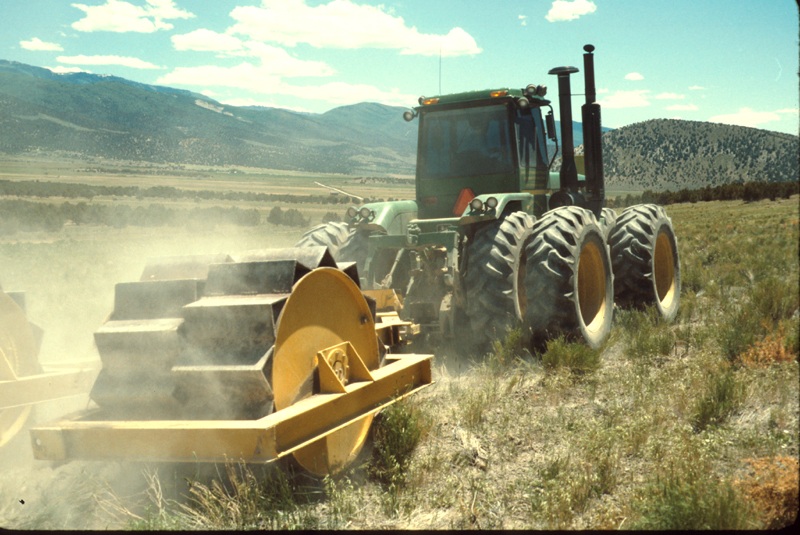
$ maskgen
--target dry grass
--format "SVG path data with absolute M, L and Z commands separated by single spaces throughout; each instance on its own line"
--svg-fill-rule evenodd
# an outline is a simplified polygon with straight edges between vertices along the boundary
M 189 490 L 165 497 L 165 492 L 139 496 L 149 507 L 121 505 L 136 516 L 118 516 L 114 528 L 245 529 L 268 528 L 425 529 L 719 529 L 774 528 L 789 525 L 797 515 L 800 402 L 798 363 L 798 242 L 798 198 L 786 201 L 722 202 L 675 205 L 667 209 L 675 224 L 682 261 L 684 288 L 680 313 L 674 325 L 661 323 L 650 310 L 617 312 L 610 341 L 595 355 L 560 339 L 542 355 L 532 355 L 521 348 L 513 334 L 496 344 L 492 355 L 470 364 L 435 359 L 435 385 L 414 396 L 376 430 L 382 446 L 368 454 L 345 473 L 312 486 L 288 473 L 236 472 L 232 486 L 197 478 Z M 418 440 L 407 441 L 396 431 L 405 428 Z
M 740 479 L 736 479 L 735 483 L 753 504 L 763 527 L 767 529 L 777 529 L 786 527 L 796 523 L 800 506 L 798 491 L 799 484 L 798 479 L 799 470 L 797 458 L 782 456 L 743 460 L 747 465 L 745 476 Z

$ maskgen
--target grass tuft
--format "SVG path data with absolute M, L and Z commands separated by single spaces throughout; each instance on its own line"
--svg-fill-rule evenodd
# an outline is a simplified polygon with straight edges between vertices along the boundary
M 680 470 L 659 478 L 646 489 L 636 506 L 640 515 L 630 528 L 640 530 L 733 530 L 752 529 L 758 526 L 756 516 L 748 502 L 729 481 L 719 481 L 707 473 L 700 477 L 685 467 Z
M 404 483 L 407 468 L 411 459 L 411 455 L 430 426 L 430 420 L 417 405 L 412 405 L 409 401 L 403 400 L 395 403 L 384 409 L 376 419 L 373 428 L 374 435 L 372 459 L 368 469 L 371 477 L 385 487 L 399 486 Z
M 692 427 L 696 432 L 701 432 L 713 426 L 717 426 L 723 423 L 733 414 L 737 411 L 744 401 L 745 393 L 744 385 L 739 380 L 734 370 L 727 368 L 719 372 L 712 372 L 707 375 L 704 392 L 700 392 L 690 419 Z
M 541 355 L 542 363 L 546 372 L 552 372 L 562 368 L 568 369 L 571 373 L 580 376 L 599 370 L 601 350 L 593 349 L 584 343 L 569 341 L 563 336 L 547 341 L 546 351 Z

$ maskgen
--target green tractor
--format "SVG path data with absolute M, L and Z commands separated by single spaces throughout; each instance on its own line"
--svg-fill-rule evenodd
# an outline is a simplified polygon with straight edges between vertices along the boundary
M 573 141 L 570 82 L 576 67 L 557 67 L 548 72 L 558 78 L 562 157 L 559 172 L 551 171 L 558 149 L 554 114 L 544 86 L 530 84 L 524 89 L 498 89 L 419 98 L 419 106 L 403 114 L 406 121 L 419 120 L 415 200 L 370 203 L 348 209 L 345 222 L 326 223 L 308 231 L 296 245 L 326 245 L 339 263 L 355 261 L 364 291 L 377 299 L 377 306 L 398 308 L 400 318 L 414 324 L 423 339 L 453 338 L 481 349 L 520 325 L 525 338 L 537 345 L 560 333 L 599 347 L 609 335 L 615 299 L 619 306 L 655 305 L 663 319 L 672 320 L 677 314 L 680 291 L 680 269 L 677 244 L 671 221 L 662 208 L 651 203 L 629 207 L 619 215 L 605 206 L 600 110 L 595 91 L 593 45 L 584 46 L 585 103 L 582 107 L 584 154 L 576 156 Z

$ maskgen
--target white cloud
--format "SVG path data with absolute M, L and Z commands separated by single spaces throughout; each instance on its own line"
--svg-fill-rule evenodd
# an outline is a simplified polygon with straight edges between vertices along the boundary
M 408 106 L 412 103 L 416 103 L 419 95 L 404 94 L 395 89 L 387 91 L 371 85 L 361 84 L 351 84 L 340 82 L 331 82 L 320 86 L 288 87 L 289 94 L 308 99 L 322 100 L 337 105 L 343 105 L 361 102 L 378 102 L 389 105 Z
M 245 61 L 233 67 L 225 67 L 213 65 L 194 67 L 178 67 L 171 72 L 160 77 L 156 80 L 156 84 L 177 85 L 228 87 L 239 88 L 243 90 L 268 92 L 270 87 L 280 83 L 280 73 L 271 70 L 267 67 L 254 65 Z
M 292 57 L 283 49 L 256 42 L 243 43 L 243 50 L 248 50 L 238 55 L 256 56 L 261 59 L 260 64 L 244 62 L 232 67 L 213 65 L 190 67 L 179 67 L 157 79 L 156 83 L 199 86 L 214 86 L 233 87 L 258 92 L 269 92 L 269 87 L 282 84 L 281 78 L 287 77 L 328 76 L 334 74 L 334 70 L 324 62 L 300 60 Z
M 612 109 L 618 109 L 651 106 L 648 97 L 649 90 L 635 90 L 631 91 L 617 91 L 602 98 L 599 102 L 603 108 Z
M 750 127 L 757 127 L 762 124 L 771 122 L 780 121 L 781 117 L 775 112 L 762 112 L 754 110 L 748 107 L 744 107 L 739 109 L 736 113 L 717 115 L 709 118 L 708 121 L 718 123 Z
M 691 86 L 687 89 L 694 91 L 698 91 L 705 90 L 706 88 L 702 86 L 696 85 L 692 85 L 694 86 Z
M 241 50 L 243 46 L 241 40 L 231 35 L 218 33 L 207 29 L 198 29 L 186 34 L 174 35 L 171 38 L 175 50 L 184 51 L 190 50 L 195 51 L 231 52 Z
M 90 6 L 83 4 L 70 4 L 74 7 L 84 12 L 84 17 L 72 24 L 73 28 L 79 31 L 88 32 L 98 31 L 152 33 L 159 30 L 168 30 L 174 28 L 171 23 L 165 21 L 169 19 L 184 19 L 193 18 L 194 14 L 176 7 L 173 0 L 146 0 L 146 5 L 138 5 L 120 0 L 106 0 L 106 3 L 98 6 Z
M 277 95 L 288 95 L 304 99 L 322 101 L 335 105 L 349 104 L 366 101 L 375 101 L 393 105 L 406 105 L 417 100 L 417 95 L 403 94 L 394 89 L 387 91 L 367 84 L 350 84 L 339 82 L 301 86 L 286 83 L 283 78 L 287 74 L 275 70 L 274 65 L 264 64 L 259 66 L 244 62 L 234 67 L 225 67 L 213 66 L 178 68 L 170 73 L 158 78 L 155 83 L 161 85 L 199 86 L 206 89 L 210 87 L 229 87 L 257 94 L 267 95 L 271 98 Z M 257 105 L 252 98 L 240 98 L 235 100 L 228 100 L 224 102 L 231 105 Z M 298 72 L 291 74 L 296 76 L 309 74 L 299 67 Z
M 693 104 L 675 104 L 667 107 L 666 109 L 670 111 L 697 111 L 698 107 Z
M 38 38 L 35 37 L 27 41 L 20 41 L 20 45 L 23 49 L 27 50 L 36 51 L 63 51 L 62 46 L 56 43 L 45 42 Z
M 174 35 L 171 39 L 176 50 L 183 51 L 217 52 L 220 57 L 252 57 L 260 59 L 262 66 L 258 67 L 246 64 L 253 68 L 268 71 L 268 76 L 331 76 L 335 71 L 324 62 L 302 60 L 294 58 L 285 49 L 254 40 L 244 41 L 232 35 L 225 33 L 220 33 L 206 29 L 199 29 L 186 34 Z M 180 72 L 174 76 L 194 78 L 193 71 L 204 72 L 206 67 L 175 69 Z M 240 66 L 235 69 L 249 68 Z
M 796 115 L 800 114 L 800 109 L 796 108 L 785 108 L 777 110 L 776 109 L 775 113 L 782 114 L 791 114 L 796 116 Z
M 529 18 L 525 15 L 518 15 L 518 19 L 520 22 L 521 26 L 527 26 L 527 18 Z
M 644 79 L 643 75 L 637 72 L 632 72 L 625 75 L 624 79 L 632 81 L 640 81 Z
M 95 55 L 93 56 L 81 55 L 75 56 L 59 56 L 55 59 L 61 63 L 81 65 L 116 65 L 139 69 L 159 69 L 164 68 L 137 58 L 111 55 Z
M 455 27 L 444 36 L 428 34 L 418 34 L 415 28 L 410 29 L 411 33 L 404 47 L 399 47 L 402 55 L 412 55 L 433 56 L 441 54 L 444 57 L 449 57 L 478 54 L 483 51 L 477 45 L 473 37 L 460 27 Z
M 285 49 L 269 45 L 256 41 L 249 41 L 243 44 L 246 51 L 240 54 L 259 58 L 263 67 L 280 76 L 291 77 L 316 76 L 329 76 L 335 74 L 335 70 L 323 61 L 301 60 L 290 55 Z
M 305 43 L 317 48 L 337 48 L 346 49 L 369 48 L 395 49 L 404 54 L 433 55 L 454 56 L 478 54 L 482 51 L 477 45 L 473 37 L 461 28 L 453 28 L 445 35 L 423 34 L 414 27 L 408 27 L 402 17 L 392 15 L 382 6 L 358 5 L 349 0 L 335 0 L 315 6 L 306 5 L 306 0 L 262 0 L 261 6 L 240 6 L 233 9 L 229 15 L 237 22 L 228 32 L 244 35 L 254 40 L 277 43 L 286 46 L 295 46 L 299 43 Z
M 545 17 L 549 22 L 567 21 L 574 20 L 584 15 L 595 12 L 597 8 L 592 0 L 554 0 L 549 11 Z
M 64 74 L 84 72 L 90 73 L 92 72 L 87 70 L 79 67 L 73 67 L 57 66 L 55 67 L 46 67 L 51 71 L 57 74 Z
M 663 92 L 653 97 L 654 99 L 665 100 L 680 100 L 685 99 L 685 95 L 671 92 Z

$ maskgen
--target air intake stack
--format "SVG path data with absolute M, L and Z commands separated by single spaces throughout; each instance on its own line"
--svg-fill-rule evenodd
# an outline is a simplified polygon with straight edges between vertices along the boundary
M 568 205 L 579 204 L 579 200 L 577 170 L 575 161 L 573 131 L 571 101 L 570 75 L 579 71 L 576 67 L 568 66 L 552 68 L 547 74 L 558 76 L 559 104 L 562 145 L 562 160 L 560 172 L 560 191 L 553 194 L 550 200 L 550 208 Z

